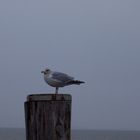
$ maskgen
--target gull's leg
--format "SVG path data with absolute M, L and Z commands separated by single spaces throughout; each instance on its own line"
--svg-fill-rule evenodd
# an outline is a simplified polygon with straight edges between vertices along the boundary
M 56 87 L 55 94 L 58 94 L 58 87 Z

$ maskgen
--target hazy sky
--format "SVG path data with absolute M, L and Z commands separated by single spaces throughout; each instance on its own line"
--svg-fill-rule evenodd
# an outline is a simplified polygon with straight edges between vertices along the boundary
M 0 3 L 0 127 L 24 127 L 24 102 L 28 94 L 39 93 L 53 93 L 54 89 L 46 85 L 40 72 L 46 67 L 56 71 L 65 72 L 79 80 L 85 80 L 86 84 L 79 86 L 74 86 L 66 87 L 60 90 L 61 93 L 65 93 L 72 94 L 73 99 L 72 106 L 72 128 L 107 129 L 119 129 L 140 130 L 140 56 L 140 1 L 136 0 L 51 0 L 1 0 Z

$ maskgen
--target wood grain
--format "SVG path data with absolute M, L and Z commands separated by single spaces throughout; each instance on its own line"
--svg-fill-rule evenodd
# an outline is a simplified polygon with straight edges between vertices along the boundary
M 35 95 L 30 95 L 27 97 L 27 101 L 25 103 L 25 113 L 26 131 L 26 140 L 70 140 L 71 138 L 71 95 L 65 94 L 33 94 Z

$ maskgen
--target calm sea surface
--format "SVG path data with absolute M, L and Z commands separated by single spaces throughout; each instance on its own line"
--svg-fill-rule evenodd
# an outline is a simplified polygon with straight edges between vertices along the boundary
M 102 130 L 72 130 L 72 139 L 70 140 L 140 140 L 140 131 L 114 131 L 104 130 L 106 131 Z M 26 140 L 25 135 L 25 130 L 21 128 L 22 129 L 16 128 L 0 128 L 0 140 Z

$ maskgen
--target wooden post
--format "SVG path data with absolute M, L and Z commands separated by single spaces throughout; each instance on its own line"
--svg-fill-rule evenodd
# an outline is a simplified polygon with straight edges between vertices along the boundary
M 72 98 L 71 95 L 65 94 L 32 94 L 34 95 L 29 95 L 27 96 L 27 100 L 24 105 L 25 105 L 25 114 L 26 132 L 26 140 L 70 140 L 71 138 L 71 102 Z

